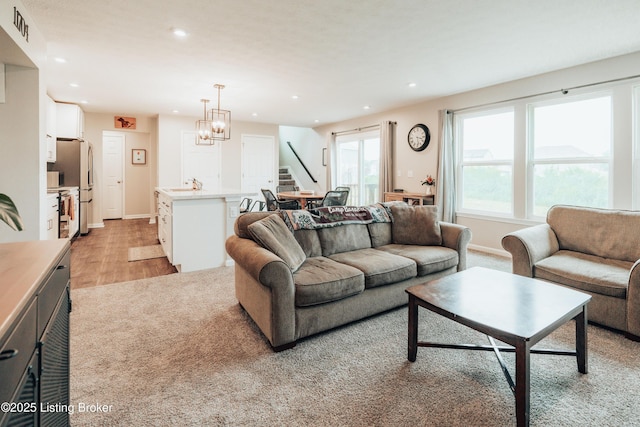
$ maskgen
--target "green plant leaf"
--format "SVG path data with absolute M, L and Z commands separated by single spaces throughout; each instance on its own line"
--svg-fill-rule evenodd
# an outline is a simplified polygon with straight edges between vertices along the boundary
M 0 194 L 0 220 L 4 221 L 7 224 L 13 229 L 19 231 L 23 230 L 23 223 L 16 207 L 12 200 L 4 194 Z

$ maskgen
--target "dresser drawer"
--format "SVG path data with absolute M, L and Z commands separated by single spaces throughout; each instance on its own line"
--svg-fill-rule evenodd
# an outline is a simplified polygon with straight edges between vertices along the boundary
M 27 310 L 17 323 L 6 342 L 0 344 L 0 402 L 10 402 L 29 363 L 35 350 L 37 340 L 36 335 L 37 313 L 37 306 L 35 298 L 30 304 Z
M 70 278 L 70 251 L 66 251 L 60 262 L 54 270 L 38 293 L 38 317 L 37 336 L 40 337 L 45 329 L 62 294 L 65 290 Z

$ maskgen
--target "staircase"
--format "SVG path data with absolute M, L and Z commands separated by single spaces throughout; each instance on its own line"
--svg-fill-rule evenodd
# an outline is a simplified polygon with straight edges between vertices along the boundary
M 278 185 L 297 185 L 291 174 L 289 173 L 288 168 L 279 168 L 279 178 Z

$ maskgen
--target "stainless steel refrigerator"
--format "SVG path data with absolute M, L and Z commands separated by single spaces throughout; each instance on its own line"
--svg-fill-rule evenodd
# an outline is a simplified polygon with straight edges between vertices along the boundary
M 92 144 L 87 141 L 76 139 L 71 140 L 61 139 L 57 139 L 57 147 L 56 162 L 50 166 L 50 170 L 60 172 L 60 186 L 68 187 L 73 186 L 79 187 L 80 201 L 79 215 L 80 231 L 81 234 L 86 234 L 90 231 L 88 226 L 92 208 L 93 186 L 93 151 Z

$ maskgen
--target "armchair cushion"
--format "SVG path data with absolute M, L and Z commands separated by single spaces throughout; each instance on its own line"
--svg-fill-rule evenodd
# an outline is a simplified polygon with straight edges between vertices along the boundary
M 442 244 L 442 239 L 440 227 L 437 219 L 438 211 L 436 206 L 411 206 L 404 204 L 395 204 L 390 206 L 393 218 L 392 229 L 393 243 L 400 244 L 429 246 Z
M 608 259 L 573 251 L 560 250 L 553 255 L 535 264 L 535 277 L 566 285 L 582 290 L 608 296 L 625 299 L 626 297 L 632 263 L 624 261 Z
M 293 235 L 279 215 L 270 215 L 247 226 L 247 229 L 255 241 L 281 258 L 293 273 L 296 271 L 306 259 L 305 253 Z

